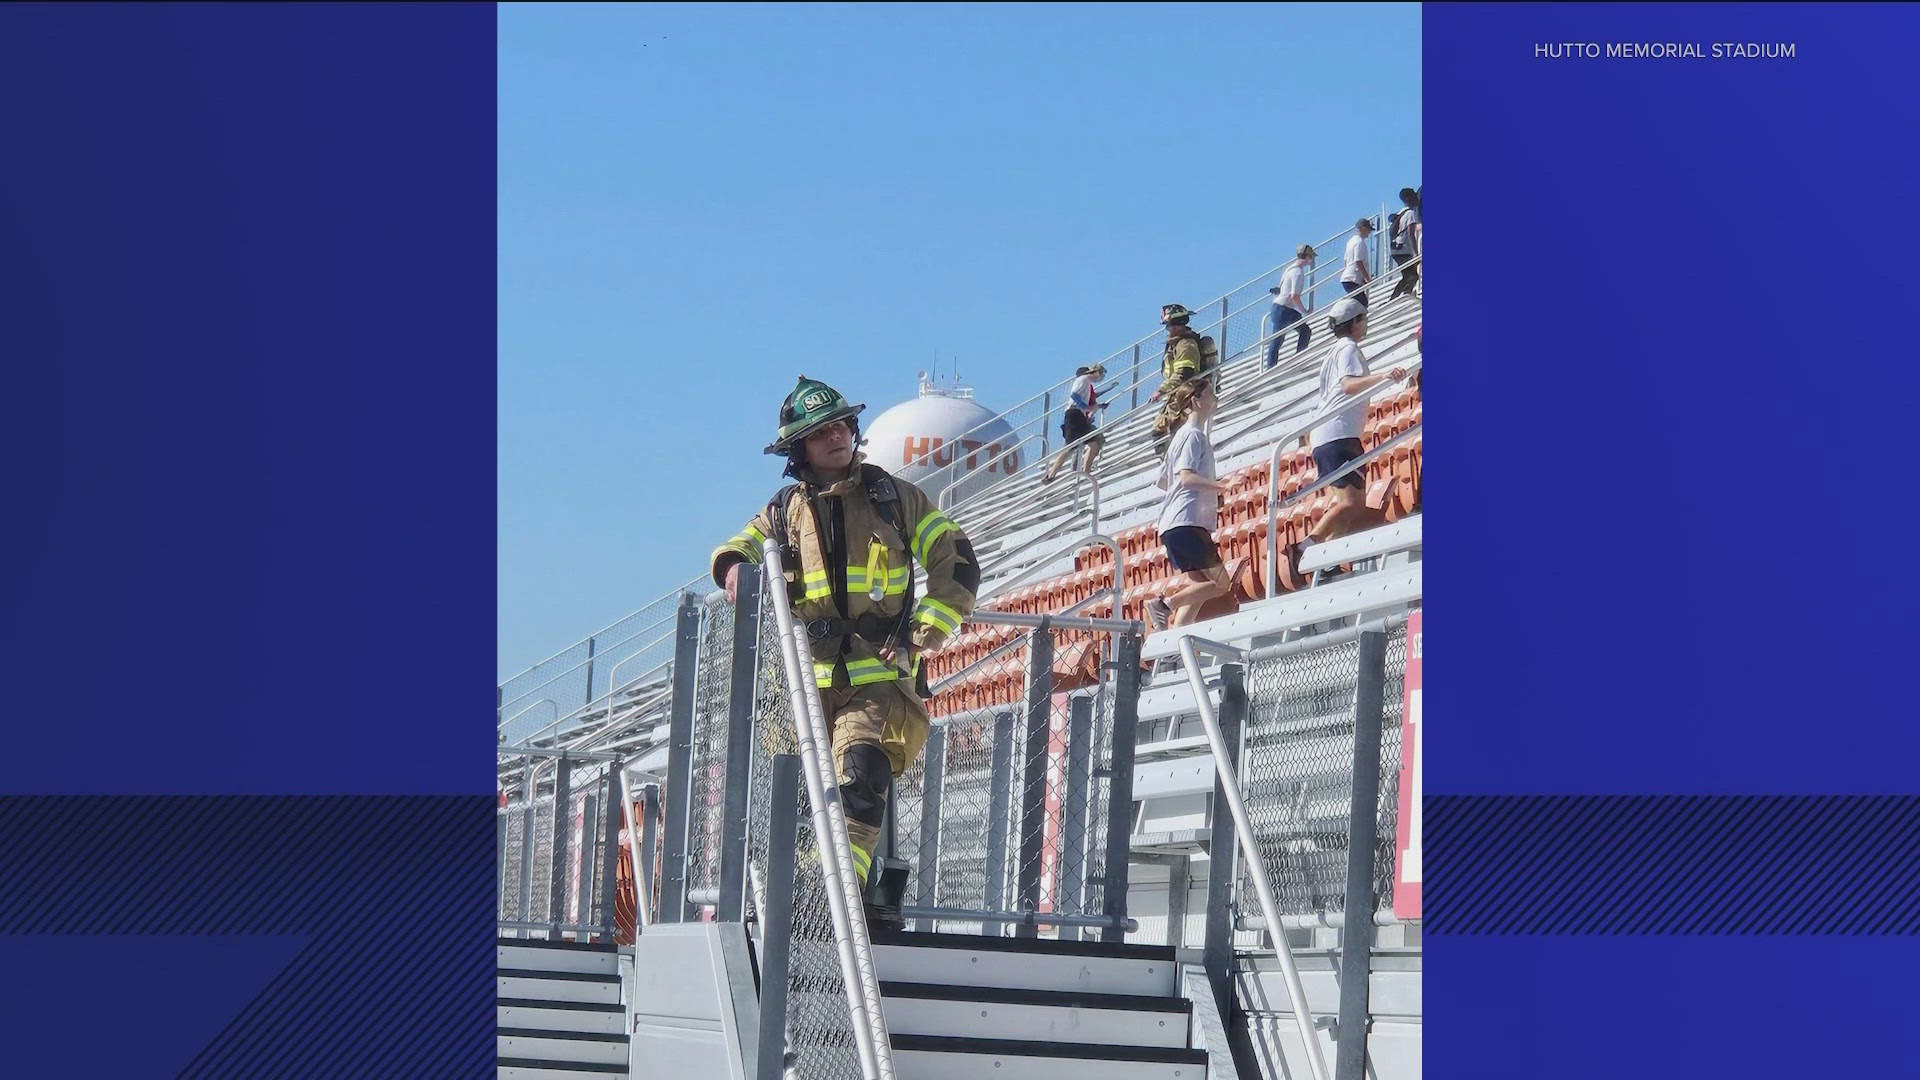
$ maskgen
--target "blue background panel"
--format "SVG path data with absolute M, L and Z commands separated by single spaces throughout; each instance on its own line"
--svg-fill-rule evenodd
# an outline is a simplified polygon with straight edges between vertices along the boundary
M 1451 793 L 1891 793 L 1915 791 L 1920 749 L 1911 663 L 1920 562 L 1910 556 L 1916 516 L 1912 477 L 1920 379 L 1905 328 L 1920 274 L 1912 255 L 1915 87 L 1898 52 L 1920 32 L 1920 10 L 1903 6 L 1436 6 L 1425 9 L 1426 145 L 1439 235 L 1426 298 L 1436 323 L 1426 391 L 1433 401 L 1430 455 L 1431 791 Z M 1536 42 L 1717 41 L 1794 42 L 1794 60 L 1536 60 Z
M 448 793 L 492 790 L 488 729 L 493 644 L 494 14 L 490 6 L 6 6 L 0 9 L 0 107 L 7 139 L 0 191 L 6 418 L 0 439 L 7 484 L 0 631 L 9 745 L 0 758 L 0 792 L 163 792 Z
M 1427 786 L 1435 795 L 1915 792 L 1920 745 L 1908 664 L 1915 627 L 1910 438 L 1920 387 L 1902 325 L 1920 274 L 1909 253 L 1915 96 L 1904 55 L 1920 24 L 1914 9 L 1843 6 L 1436 5 L 1424 11 L 1426 155 L 1440 237 L 1425 279 L 1436 347 L 1424 390 L 1431 401 Z M 1717 935 L 1619 932 L 1623 925 L 1673 926 L 1629 853 L 1607 871 L 1598 862 L 1622 841 L 1595 836 L 1593 862 L 1620 910 L 1589 936 L 1504 908 L 1503 923 L 1561 931 L 1504 934 L 1427 932 L 1424 953 L 1426 1074 L 1432 1078 L 1914 1076 L 1915 942 L 1911 934 L 1757 936 L 1723 913 L 1760 910 L 1821 883 L 1739 872 L 1720 893 L 1672 892 L 1711 909 Z M 1794 42 L 1794 60 L 1571 60 L 1535 58 L 1536 42 Z M 1511 873 L 1526 860 L 1471 861 L 1461 844 L 1497 845 L 1498 833 L 1432 838 L 1430 895 L 1534 896 L 1535 890 L 1446 873 Z M 1724 838 L 1739 866 L 1793 868 L 1807 852 L 1772 848 L 1757 826 Z M 1902 872 L 1826 886 L 1880 891 L 1889 911 L 1905 910 L 1912 851 L 1877 860 Z

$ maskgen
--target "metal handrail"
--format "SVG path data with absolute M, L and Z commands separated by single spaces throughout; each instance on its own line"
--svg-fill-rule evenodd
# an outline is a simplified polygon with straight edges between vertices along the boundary
M 1114 589 L 1116 593 L 1116 607 L 1124 590 L 1124 556 L 1118 543 L 1110 537 L 1097 532 L 1091 533 L 1068 546 L 1034 563 L 1010 580 L 999 584 L 994 591 L 976 599 L 976 613 L 979 606 L 1001 597 L 1020 585 L 1054 560 L 1064 555 L 1071 554 L 1090 544 L 1103 544 L 1112 550 L 1114 558 Z M 1039 541 L 1034 541 L 1015 552 L 1022 552 Z
M 1077 375 L 1053 383 L 1041 392 L 998 412 L 990 419 L 961 434 L 955 441 L 977 435 L 996 422 L 1006 423 L 1006 417 L 1031 405 L 1035 402 L 1049 399 L 1051 394 L 1070 385 Z M 1273 276 L 1293 260 L 1289 258 L 1276 266 L 1237 285 L 1200 305 L 1202 309 L 1229 299 L 1238 292 Z M 1118 363 L 1123 356 L 1154 341 L 1163 331 L 1154 331 L 1125 346 L 1097 362 L 1100 367 Z M 1350 226 L 1311 246 L 1317 249 L 1341 240 L 1355 229 Z M 1135 371 L 1134 382 L 1125 389 L 1135 389 L 1144 381 Z M 1218 327 L 1230 316 L 1224 316 L 1219 320 L 1207 325 L 1207 329 Z M 1318 287 L 1323 281 L 1310 281 L 1306 287 L 1310 291 Z M 994 464 L 1004 461 L 1011 450 L 994 459 Z M 1031 440 L 1032 435 L 1016 439 L 1018 445 Z M 1044 413 L 1039 419 L 1043 430 L 1048 417 Z M 1109 388 L 1117 387 L 1122 380 L 1117 376 Z M 954 464 L 941 468 L 958 469 L 958 460 Z M 1010 424 L 1010 428 L 1018 435 L 1018 427 Z M 927 478 L 931 484 L 933 474 Z M 954 486 L 951 479 L 947 487 Z
M 640 854 L 641 830 L 633 812 L 634 802 L 626 762 L 617 758 L 612 767 L 617 776 L 622 804 L 622 818 L 627 836 L 627 852 L 635 901 L 635 936 L 638 937 L 645 928 L 653 924 L 648 909 L 652 897 L 642 895 L 641 858 Z M 607 912 L 609 923 L 614 921 L 613 912 Z
M 1285 443 L 1277 444 L 1276 452 L 1270 460 L 1269 473 L 1266 594 L 1272 597 L 1277 584 L 1275 561 L 1278 557 L 1277 520 L 1280 511 L 1299 503 L 1336 480 L 1371 463 L 1410 439 L 1419 435 L 1423 424 L 1416 423 L 1331 473 L 1283 500 L 1279 498 L 1277 474 Z
M 543 704 L 550 706 L 554 712 L 554 718 L 550 721 L 549 728 L 558 722 L 558 705 L 549 698 L 541 698 L 515 713 L 499 724 L 499 729 L 503 732 L 505 727 L 520 716 Z M 504 733 L 500 737 L 504 739 Z
M 780 638 L 780 656 L 786 674 L 822 874 L 858 1053 L 866 1080 L 894 1080 L 893 1063 L 856 873 L 852 864 L 844 808 L 831 773 L 827 723 L 812 673 L 811 652 L 805 629 L 794 619 L 785 589 L 771 588 L 764 591 L 770 597 Z M 766 581 L 781 581 L 784 573 L 779 545 L 768 541 L 762 547 Z
M 1138 620 L 1087 618 L 1068 615 L 1036 615 L 1024 613 L 977 611 L 968 619 L 969 623 L 1035 628 L 1048 627 L 1056 629 L 1113 633 L 1142 632 L 1144 628 Z M 981 657 L 929 686 L 930 694 L 936 695 L 961 682 L 976 671 L 996 662 L 1001 657 L 1026 645 L 1025 638 L 1017 636 L 988 651 Z M 1071 612 L 1096 601 L 1105 595 L 1115 597 L 1116 605 L 1121 594 L 1116 588 L 1110 587 L 1099 591 L 1065 610 Z
M 1269 475 L 1267 509 L 1267 557 L 1265 577 L 1266 596 L 1274 596 L 1277 584 L 1277 520 L 1280 509 L 1297 503 L 1334 480 L 1374 460 L 1380 452 L 1396 447 L 1404 436 L 1421 428 L 1419 423 L 1325 477 L 1317 478 L 1314 484 L 1283 501 L 1279 497 L 1280 462 L 1296 440 L 1309 434 L 1313 429 L 1339 413 L 1354 406 L 1352 401 L 1325 406 L 1294 425 L 1287 433 L 1275 438 L 1269 457 Z M 1409 379 L 1423 367 L 1423 361 L 1418 356 L 1404 367 Z M 1398 347 L 1412 334 L 1408 334 L 1394 341 L 1383 352 Z M 1298 404 L 1302 397 L 1282 406 L 1278 411 L 1283 411 Z M 1257 418 L 1255 423 L 1236 435 L 1260 425 Z M 1378 394 L 1377 390 L 1367 394 L 1368 401 Z M 1230 437 L 1221 441 L 1223 446 Z
M 586 657 L 571 667 L 552 676 L 538 686 L 519 694 L 513 699 L 502 702 L 499 708 L 503 709 L 525 699 L 529 694 L 537 693 L 558 681 L 597 661 L 606 659 L 608 653 L 598 653 L 597 655 Z M 677 609 L 675 613 L 648 624 L 609 646 L 608 650 L 617 649 L 629 643 L 664 624 L 672 622 L 677 618 Z M 671 638 L 673 633 L 668 634 L 653 640 L 642 646 L 639 651 L 643 651 Z M 597 699 L 591 699 L 576 712 L 590 709 Z M 598 633 L 591 638 L 583 640 L 568 648 L 573 648 L 585 642 L 598 637 Z M 591 685 L 587 688 L 591 693 Z
M 1232 817 L 1235 834 L 1268 926 L 1282 927 L 1274 894 L 1237 778 L 1236 757 L 1226 744 L 1198 656 L 1199 640 L 1189 634 L 1180 641 L 1181 657 L 1213 757 L 1217 790 L 1222 800 L 1226 803 Z M 1283 934 L 1275 933 L 1274 940 L 1298 1034 L 1305 1049 L 1314 1080 L 1329 1080 L 1329 1074 L 1299 972 Z
M 598 745 L 628 732 L 628 727 L 614 727 L 610 711 L 607 725 L 586 737 L 580 744 L 582 749 Z M 673 690 L 670 683 L 651 696 L 641 701 L 629 709 L 629 717 L 643 714 L 663 702 L 670 701 Z
M 608 722 L 611 723 L 617 703 L 615 699 L 621 688 L 617 679 L 617 672 L 622 665 L 647 655 L 652 648 L 673 639 L 674 631 L 648 642 L 639 649 L 615 662 L 609 673 L 609 691 L 561 717 L 557 718 L 546 727 L 528 736 L 529 740 L 545 734 L 567 721 L 582 719 L 596 711 L 604 704 L 607 711 Z M 630 681 L 630 685 L 640 683 L 649 676 L 671 668 L 673 660 L 669 659 L 658 664 L 640 677 Z
M 1005 493 L 1008 483 L 1017 477 L 1041 466 L 1042 462 L 1030 461 L 1011 472 L 1000 482 L 988 485 L 950 506 L 944 506 L 944 502 L 951 492 L 957 490 L 957 482 L 949 483 L 941 492 L 942 507 L 954 514 L 985 499 Z M 1235 350 L 1220 361 L 1219 368 L 1224 371 L 1229 365 L 1245 363 L 1263 355 L 1264 347 L 1278 337 L 1295 332 L 1300 324 L 1296 322 L 1280 332 L 1264 332 L 1247 347 Z M 1271 306 L 1271 299 L 1257 298 L 1240 308 L 1228 312 L 1212 322 L 1204 325 L 1199 332 L 1218 331 L 1236 316 L 1245 314 L 1263 304 Z M 990 462 L 991 466 L 1001 464 L 1040 437 L 1040 431 L 1020 436 L 1016 427 L 1016 438 L 1010 446 Z M 1150 400 L 1130 407 L 1118 417 L 1103 421 L 1103 429 L 1132 419 L 1144 409 L 1151 410 L 1154 402 Z M 1275 367 L 1283 376 L 1305 368 L 1304 360 L 1292 357 L 1287 363 Z M 1137 380 L 1120 390 L 1137 392 L 1140 387 L 1156 381 L 1155 371 L 1141 377 L 1136 371 Z M 1316 305 L 1303 315 L 1303 320 L 1309 318 L 1331 306 L 1336 300 L 1324 305 Z M 1033 421 L 1044 431 L 1046 416 Z M 1097 430 L 1085 438 L 1104 433 Z M 1225 445 L 1224 441 L 1216 447 Z

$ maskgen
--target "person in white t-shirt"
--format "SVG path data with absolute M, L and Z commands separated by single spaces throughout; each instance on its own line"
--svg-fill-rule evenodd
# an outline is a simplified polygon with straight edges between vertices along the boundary
M 1264 368 L 1275 367 L 1283 331 L 1298 321 L 1296 354 L 1307 349 L 1311 336 L 1310 325 L 1304 320 L 1309 308 L 1304 294 L 1309 287 L 1309 276 L 1317 254 L 1311 245 L 1303 244 L 1297 249 L 1296 258 L 1284 268 L 1277 286 L 1269 289 L 1274 298 L 1269 319 L 1269 333 L 1271 337 L 1266 347 Z
M 1091 475 L 1094 461 L 1103 443 L 1102 437 L 1095 433 L 1095 413 L 1107 407 L 1107 403 L 1098 401 L 1099 391 L 1097 381 L 1107 373 L 1103 363 L 1079 368 L 1069 391 L 1069 402 L 1064 412 L 1061 428 L 1062 449 L 1049 466 L 1043 478 L 1044 483 L 1052 481 L 1066 461 L 1085 451 L 1084 472 Z
M 1367 304 L 1367 294 L 1364 287 L 1372 280 L 1369 251 L 1367 240 L 1374 228 L 1370 218 L 1361 218 L 1356 223 L 1354 234 L 1349 239 L 1345 247 L 1340 281 L 1344 290 L 1363 305 Z
M 1400 267 L 1401 271 L 1390 299 L 1412 294 L 1419 279 L 1420 265 L 1413 261 L 1421 254 L 1421 206 L 1419 192 L 1413 188 L 1402 188 L 1398 194 L 1405 207 L 1394 215 L 1389 230 L 1391 239 L 1390 256 L 1395 266 Z
M 1211 535 L 1218 526 L 1218 499 L 1227 487 L 1218 478 L 1208 427 L 1218 404 L 1212 381 L 1202 378 L 1193 385 L 1190 409 L 1171 442 L 1156 482 L 1166 493 L 1157 522 L 1158 531 L 1171 563 L 1184 577 L 1180 585 L 1164 598 L 1154 598 L 1145 606 L 1153 626 L 1178 626 L 1194 621 L 1203 604 L 1230 591 L 1225 568 Z
M 1351 295 L 1338 301 L 1330 311 L 1329 328 L 1338 341 L 1321 364 L 1319 411 L 1347 402 L 1311 432 L 1312 455 L 1322 480 L 1364 454 L 1360 437 L 1370 392 L 1384 383 L 1405 380 L 1406 370 L 1397 367 L 1385 374 L 1372 374 L 1360 346 L 1367 332 L 1367 308 Z M 1371 515 L 1364 502 L 1363 470 L 1355 469 L 1330 482 L 1329 488 L 1334 502 L 1309 531 L 1309 540 L 1320 543 L 1354 531 Z

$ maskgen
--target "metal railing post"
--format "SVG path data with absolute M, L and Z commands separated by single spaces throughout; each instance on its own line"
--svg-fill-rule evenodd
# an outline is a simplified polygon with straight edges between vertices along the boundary
M 1025 756 L 1021 792 L 1021 830 L 1016 911 L 1038 912 L 1041 902 L 1041 872 L 1046 826 L 1048 766 L 1052 715 L 1054 636 L 1043 618 L 1041 626 L 1030 632 L 1026 705 Z M 1015 937 L 1038 937 L 1038 924 L 1022 924 L 1015 929 Z
M 1141 353 L 1140 345 L 1136 343 L 1133 347 L 1132 373 L 1130 378 L 1131 386 L 1131 396 L 1129 411 L 1139 408 L 1139 396 Z
M 1141 638 L 1138 632 L 1130 631 L 1121 635 L 1115 648 L 1113 729 L 1110 733 L 1111 756 L 1108 767 L 1109 798 L 1103 892 L 1103 912 L 1110 922 L 1101 932 L 1101 941 L 1116 942 L 1124 940 L 1129 882 L 1129 856 L 1133 817 L 1133 785 L 1140 685 Z
M 500 805 L 497 798 L 496 818 L 497 826 L 496 871 L 496 897 L 505 897 L 508 862 L 508 844 L 511 809 L 505 805 Z
M 1232 354 L 1228 339 L 1228 321 L 1230 314 L 1230 300 L 1224 295 L 1221 299 L 1221 313 L 1219 325 L 1219 334 L 1216 342 L 1219 358 L 1218 367 L 1213 376 L 1214 393 L 1218 395 L 1224 392 L 1224 377 L 1226 363 Z
M 1374 933 L 1374 866 L 1378 833 L 1378 799 L 1387 635 L 1380 630 L 1365 630 L 1358 637 L 1354 719 L 1355 723 L 1349 811 L 1346 885 L 1340 959 L 1340 1002 L 1336 1033 L 1335 1080 L 1364 1080 L 1367 1047 L 1370 959 Z
M 603 939 L 611 944 L 617 940 L 617 903 L 618 861 L 621 856 L 620 835 L 626 816 L 623 810 L 624 797 L 620 780 L 624 763 L 617 762 L 608 765 L 608 787 L 603 807 L 605 818 L 602 827 L 605 840 L 601 854 L 599 887 L 601 910 L 598 924 L 605 928 Z M 636 879 L 634 884 L 635 894 L 635 935 L 637 939 L 647 921 L 647 911 L 651 891 Z
M 931 728 L 922 755 L 924 765 L 918 857 L 919 861 L 916 905 L 924 907 L 932 906 L 936 898 L 939 863 L 940 818 L 945 758 L 945 724 Z M 933 920 L 916 920 L 916 930 L 933 931 Z
M 640 810 L 643 815 L 641 826 L 641 864 L 638 875 L 644 880 L 640 886 L 648 923 L 657 921 L 658 909 L 655 905 L 655 884 L 659 847 L 658 829 L 661 810 L 660 789 L 659 784 L 648 784 L 643 790 Z
M 593 691 L 594 659 L 596 655 L 596 638 L 590 636 L 587 640 L 587 655 L 585 669 L 585 697 L 583 703 L 583 708 L 591 706 L 595 696 Z
M 1049 444 L 1048 421 L 1051 415 L 1051 390 L 1044 393 L 1040 420 L 1041 458 L 1045 459 L 1049 452 Z
M 1167 934 L 1167 945 L 1174 948 L 1184 948 L 1185 929 L 1190 888 L 1191 861 L 1189 856 L 1182 854 L 1173 856 L 1173 861 L 1169 864 Z
M 766 910 L 760 913 L 762 921 L 758 1073 L 756 1080 L 782 1080 L 785 1065 L 787 1008 L 795 869 L 798 857 L 800 762 L 798 755 L 783 754 L 772 757 L 769 825 Z
M 1240 856 L 1231 815 L 1223 811 L 1226 798 L 1216 772 L 1208 845 L 1209 854 L 1202 964 L 1215 999 L 1217 1013 L 1229 1027 L 1229 1040 L 1235 1066 L 1242 1076 L 1259 1076 L 1258 1064 L 1249 1058 L 1241 1040 L 1232 1037 L 1236 1000 L 1233 982 L 1235 917 L 1234 913 Z M 1244 730 L 1250 702 L 1244 686 L 1244 666 L 1228 663 L 1219 668 L 1221 691 L 1219 722 L 1223 741 L 1234 756 L 1232 764 L 1237 773 L 1244 743 Z
M 553 829 L 551 855 L 551 878 L 549 882 L 550 920 L 556 927 L 564 922 L 567 893 L 565 869 L 570 861 L 568 856 L 572 829 L 571 812 L 571 761 L 563 754 L 557 761 L 554 800 L 552 810 Z M 559 933 L 556 929 L 550 935 L 554 940 L 559 938 Z
M 700 608 L 690 597 L 685 597 L 678 612 L 670 710 L 668 767 L 665 779 L 666 813 L 659 921 L 665 923 L 683 922 L 692 917 L 692 909 L 686 898 L 686 862 L 691 792 L 692 731 L 700 632 Z
M 1181 660 L 1215 760 L 1217 789 L 1223 799 L 1216 801 L 1213 811 L 1218 816 L 1223 804 L 1232 816 L 1236 839 L 1249 861 L 1250 873 L 1267 926 L 1274 928 L 1275 953 L 1313 1080 L 1330 1080 L 1324 1056 L 1296 962 L 1285 939 L 1271 882 L 1259 854 L 1258 840 L 1242 796 L 1233 756 L 1222 735 L 1218 713 L 1205 682 L 1196 639 L 1190 636 L 1180 639 Z
M 753 563 L 742 563 L 738 574 L 731 658 L 727 753 L 724 779 L 718 903 L 715 916 L 720 922 L 742 922 L 747 883 L 747 840 L 751 830 L 742 826 L 748 821 L 754 741 L 754 710 L 760 650 L 761 610 L 761 569 Z
M 1057 910 L 1069 914 L 1085 914 L 1084 890 L 1086 863 L 1089 847 L 1086 832 L 1091 773 L 1093 698 L 1086 696 L 1071 698 L 1065 751 L 1066 755 L 1065 786 L 1060 846 L 1059 899 Z M 1079 927 L 1063 927 L 1059 934 L 1062 939 L 1079 940 L 1081 935 Z
M 985 889 L 982 907 L 989 912 L 1006 910 L 1006 847 L 1011 798 L 1012 753 L 1014 713 L 1003 709 L 994 714 L 994 740 L 990 779 L 990 809 L 986 823 L 987 847 L 985 858 Z M 991 932 L 997 936 L 1000 932 L 997 926 Z
M 593 902 L 594 875 L 597 865 L 594 859 L 594 853 L 598 844 L 600 798 L 596 790 L 590 789 L 583 797 L 581 819 L 581 837 L 575 857 L 575 882 L 571 892 L 570 911 L 576 908 L 579 916 L 570 920 L 583 926 L 594 923 Z
M 517 917 L 521 922 L 531 922 L 532 881 L 536 830 L 535 813 L 536 776 L 534 758 L 528 757 L 523 769 L 521 814 L 523 821 L 520 861 L 521 865 Z M 526 930 L 520 936 L 532 938 L 532 930 Z

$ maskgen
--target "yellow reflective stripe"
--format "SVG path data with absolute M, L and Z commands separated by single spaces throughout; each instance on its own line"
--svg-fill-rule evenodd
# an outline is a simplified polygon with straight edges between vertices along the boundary
M 764 543 L 766 539 L 765 534 L 753 524 L 749 523 L 746 527 L 742 535 L 750 537 L 753 543 L 757 546 Z
M 805 588 L 804 599 L 819 599 L 831 596 L 831 583 L 826 570 L 814 570 L 806 573 L 803 577 Z M 904 593 L 908 585 L 909 575 L 905 567 L 889 570 L 883 595 L 892 595 Z M 849 567 L 847 571 L 847 586 L 850 592 L 866 592 L 870 584 L 865 567 Z
M 897 669 L 876 658 L 848 660 L 847 666 L 850 685 L 857 686 L 898 679 L 902 675 Z M 816 685 L 821 688 L 832 686 L 834 663 L 815 661 L 814 666 Z
M 919 601 L 914 614 L 915 620 L 951 634 L 957 631 L 963 621 L 959 613 L 947 605 L 931 597 L 924 597 Z
M 742 537 L 736 536 L 735 538 L 715 549 L 709 559 L 710 564 L 723 554 L 731 553 L 739 555 L 751 562 L 758 563 L 762 560 L 762 553 L 759 547 L 745 542 Z
M 861 882 L 865 884 L 868 879 L 871 865 L 871 855 L 866 851 L 857 845 L 849 844 L 856 872 Z
M 947 532 L 957 528 L 956 524 L 937 509 L 928 512 L 916 526 L 913 550 L 914 556 L 923 563 L 928 561 L 927 553 L 934 542 Z

